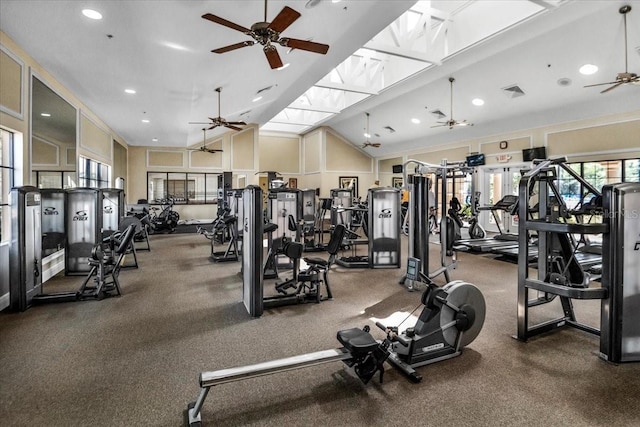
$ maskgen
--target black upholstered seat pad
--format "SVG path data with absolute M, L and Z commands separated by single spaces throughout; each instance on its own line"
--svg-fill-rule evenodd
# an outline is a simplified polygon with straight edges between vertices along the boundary
M 337 338 L 342 345 L 348 350 L 353 353 L 366 353 L 375 350 L 378 345 L 377 341 L 367 332 L 357 328 L 353 328 L 337 332 Z

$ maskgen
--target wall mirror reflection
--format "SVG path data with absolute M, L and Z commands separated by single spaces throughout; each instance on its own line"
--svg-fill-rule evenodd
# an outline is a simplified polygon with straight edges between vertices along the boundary
M 32 185 L 41 188 L 69 188 L 77 186 L 76 171 L 77 112 L 76 108 L 71 105 L 35 76 L 32 76 L 31 123 L 31 143 Z

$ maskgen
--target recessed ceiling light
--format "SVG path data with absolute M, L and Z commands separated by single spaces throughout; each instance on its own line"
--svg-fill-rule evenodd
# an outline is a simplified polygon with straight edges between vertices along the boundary
M 365 133 L 363 134 L 365 138 L 371 138 L 371 135 L 369 133 Z
M 584 75 L 591 75 L 597 72 L 599 68 L 595 65 L 591 64 L 586 64 L 582 66 L 581 66 L 579 70 L 580 73 Z
M 420 122 L 420 120 L 416 118 L 412 118 L 411 121 L 411 122 L 415 124 L 419 124 Z
M 49 113 L 41 113 L 41 116 L 46 117 L 51 117 L 51 114 Z
M 86 17 L 91 19 L 98 20 L 102 19 L 102 15 L 100 12 L 90 9 L 83 9 L 82 12 L 82 14 Z
M 158 138 L 152 138 L 153 143 L 154 142 L 157 142 L 158 140 Z
M 290 63 L 286 63 L 284 64 L 280 67 L 275 70 L 282 70 L 286 68 L 290 65 Z
M 134 94 L 137 92 L 133 89 L 125 89 L 125 91 L 124 89 L 125 93 L 130 94 Z
M 146 119 L 145 119 L 140 120 L 144 123 L 150 123 L 150 120 Z
M 472 100 L 472 104 L 476 106 L 483 106 L 485 102 L 485 101 L 479 98 L 475 98 Z
M 337 3 L 341 2 L 341 0 L 332 0 L 332 3 Z
M 572 82 L 571 79 L 567 78 L 560 78 L 557 82 L 558 85 L 561 86 L 570 86 Z
M 188 51 L 189 49 L 184 46 L 175 43 L 169 42 L 165 42 L 164 45 L 170 48 L 177 50 L 184 51 Z
M 252 102 L 256 102 L 262 99 L 262 96 L 259 96 L 255 97 L 252 101 Z

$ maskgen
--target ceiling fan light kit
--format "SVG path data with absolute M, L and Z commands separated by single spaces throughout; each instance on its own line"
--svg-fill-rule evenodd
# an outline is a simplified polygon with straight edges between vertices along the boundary
M 632 83 L 637 85 L 640 81 L 640 76 L 636 73 L 630 73 L 628 70 L 628 44 L 627 40 L 628 36 L 627 29 L 627 15 L 633 8 L 629 5 L 625 5 L 619 8 L 619 13 L 623 15 L 624 29 L 624 47 L 625 67 L 625 71 L 618 74 L 615 80 L 610 82 L 588 85 L 584 86 L 585 88 L 590 87 L 606 85 L 611 85 L 611 86 L 601 91 L 602 94 L 606 93 L 624 84 Z
M 450 130 L 457 126 L 473 126 L 472 122 L 468 124 L 466 120 L 458 121 L 453 118 L 453 84 L 455 81 L 454 77 L 449 77 L 450 87 L 450 113 L 449 120 L 441 122 L 436 122 L 440 124 L 431 127 L 431 128 L 444 127 L 449 127 Z
M 210 13 L 204 14 L 202 18 L 241 32 L 254 39 L 211 50 L 214 53 L 221 54 L 241 48 L 253 45 L 257 43 L 263 46 L 263 50 L 271 69 L 278 69 L 283 67 L 283 63 L 275 45 L 278 44 L 285 47 L 307 51 L 320 54 L 327 54 L 329 47 L 328 45 L 304 40 L 285 37 L 279 35 L 302 15 L 288 6 L 284 7 L 272 22 L 267 22 L 267 0 L 265 0 L 264 15 L 264 21 L 254 23 L 250 29 L 234 23 Z
M 381 143 L 373 143 L 368 140 L 371 136 L 371 135 L 369 131 L 369 113 L 365 111 L 366 119 L 366 128 L 365 137 L 367 138 L 365 142 L 362 144 L 361 148 L 368 148 L 366 147 L 379 148 L 381 145 Z
M 213 129 L 217 127 L 222 126 L 234 130 L 239 131 L 243 129 L 238 126 L 243 126 L 247 124 L 243 121 L 234 121 L 230 122 L 221 117 L 220 112 L 220 100 L 222 87 L 219 87 L 214 90 L 218 93 L 218 117 L 209 117 L 210 122 L 189 122 L 189 124 L 201 124 L 210 125 L 209 130 Z

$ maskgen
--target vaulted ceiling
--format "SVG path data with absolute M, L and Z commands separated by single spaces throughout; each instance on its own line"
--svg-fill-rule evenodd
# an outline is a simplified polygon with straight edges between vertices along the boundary
M 628 18 L 628 71 L 640 74 L 640 1 L 594 1 L 530 0 L 422 2 L 408 1 L 268 1 L 267 20 L 271 20 L 287 5 L 303 15 L 282 33 L 289 37 L 330 44 L 327 55 L 277 47 L 283 62 L 291 64 L 283 70 L 272 70 L 259 46 L 249 46 L 219 55 L 209 51 L 249 39 L 240 32 L 201 18 L 207 12 L 246 27 L 264 19 L 264 1 L 29 1 L 3 0 L 0 4 L 0 28 L 60 81 L 130 144 L 186 147 L 202 140 L 201 126 L 188 124 L 218 115 L 215 88 L 221 87 L 221 115 L 227 119 L 257 123 L 266 129 L 305 132 L 321 125 L 329 125 L 357 145 L 364 142 L 365 112 L 370 113 L 371 140 L 383 146 L 365 149 L 372 155 L 385 155 L 410 149 L 560 122 L 640 110 L 640 85 L 627 84 L 601 95 L 602 87 L 582 88 L 589 84 L 611 81 L 624 69 L 624 31 L 620 5 L 632 5 Z M 451 115 L 450 77 L 455 77 L 453 97 L 454 119 L 475 124 L 467 127 L 431 127 Z M 93 21 L 80 14 L 83 7 L 91 7 L 103 14 L 103 20 Z M 599 66 L 599 72 L 585 77 L 577 71 L 586 62 Z M 524 95 L 517 97 L 503 88 L 518 86 Z M 481 107 L 470 104 L 474 97 L 485 100 Z M 447 116 L 443 119 L 434 114 L 437 109 Z M 126 88 L 135 89 L 135 94 L 124 93 Z M 406 18 L 407 10 L 416 16 Z

